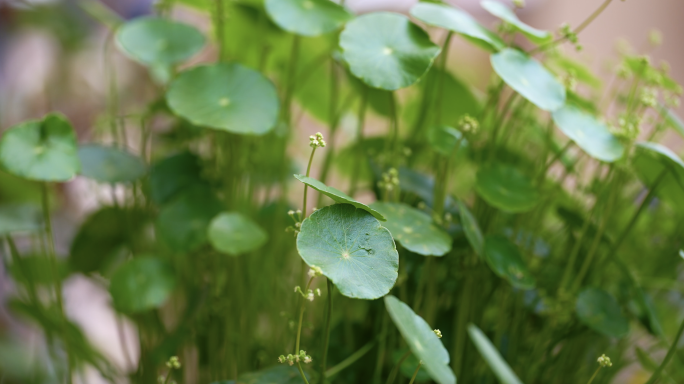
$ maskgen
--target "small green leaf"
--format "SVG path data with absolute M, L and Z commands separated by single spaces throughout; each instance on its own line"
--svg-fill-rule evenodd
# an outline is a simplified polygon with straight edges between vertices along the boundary
M 506 48 L 500 52 L 491 55 L 491 61 L 494 71 L 514 90 L 541 109 L 552 112 L 560 108 L 564 105 L 566 98 L 566 92 L 564 86 L 545 68 L 539 62 L 520 51 L 510 48 Z
M 461 226 L 462 226 L 466 237 L 468 241 L 477 255 L 483 257 L 484 238 L 482 232 L 476 219 L 463 202 L 459 201 L 457 203 L 461 221 Z
M 205 39 L 201 32 L 189 25 L 164 18 L 146 17 L 129 21 L 118 29 L 116 36 L 116 40 L 123 52 L 133 59 L 145 65 L 171 65 L 189 59 L 201 50 L 205 43 Z
M 529 211 L 538 203 L 539 195 L 532 183 L 532 181 L 514 167 L 501 164 L 495 164 L 481 168 L 477 174 L 476 190 L 489 204 L 504 211 L 516 213 Z
M 400 243 L 403 247 L 412 252 L 426 256 L 442 256 L 451 250 L 452 240 L 445 231 L 434 224 L 430 216 L 419 210 L 402 203 L 396 203 L 377 202 L 370 205 L 388 219 L 384 225 L 391 233 L 394 239 Z
M 146 166 L 142 159 L 118 148 L 101 146 L 101 145 L 92 144 L 81 146 L 78 150 L 78 155 L 82 165 L 81 174 L 86 177 L 105 183 L 111 183 L 132 182 L 144 176 L 146 172 Z
M 435 126 L 428 130 L 428 141 L 432 147 L 435 150 L 442 155 L 447 156 L 451 156 L 459 145 L 459 147 L 465 146 L 466 142 L 462 138 L 462 133 L 453 127 L 445 126 Z
M 278 115 L 279 102 L 274 85 L 260 73 L 236 63 L 198 66 L 183 72 L 170 84 L 166 97 L 169 106 L 173 112 L 197 125 L 240 134 L 262 135 L 268 132 L 275 126 Z
M 36 232 L 42 229 L 41 216 L 41 211 L 35 206 L 27 204 L 9 204 L 0 206 L 0 235 L 6 235 L 19 232 Z
M 176 280 L 174 272 L 170 264 L 162 259 L 147 257 L 142 257 L 131 260 L 119 268 L 112 277 L 109 289 L 113 299 L 114 308 L 125 313 L 136 313 L 160 307 L 164 304 L 176 286 Z
M 385 221 L 386 219 L 381 213 L 366 205 L 355 200 L 341 191 L 333 187 L 329 187 L 317 180 L 300 174 L 296 174 L 293 176 L 303 183 L 329 197 L 337 203 L 350 204 L 356 207 L 364 210 L 372 214 L 377 220 Z
M 239 376 L 238 384 L 301 384 L 302 380 L 300 373 L 296 367 L 285 365 L 277 365 L 255 372 L 246 373 Z M 309 375 L 305 373 L 309 381 L 312 381 Z
M 187 152 L 183 152 L 163 159 L 153 164 L 150 170 L 149 182 L 150 188 L 150 194 L 153 201 L 158 204 L 164 204 L 174 197 L 180 192 L 194 185 L 203 183 L 200 177 L 201 169 L 199 162 L 199 158 L 192 154 Z
M 348 204 L 335 204 L 316 211 L 303 221 L 301 231 L 297 237 L 297 248 L 302 258 L 308 265 L 320 267 L 323 274 L 331 280 L 344 296 L 361 299 L 376 299 L 387 294 L 394 285 L 398 275 L 398 253 L 390 232 L 385 228 L 368 212 Z
M 428 34 L 404 16 L 399 14 L 386 12 L 368 14 L 358 17 L 347 24 L 340 36 L 340 46 L 343 51 L 344 58 L 353 74 L 370 86 L 386 90 L 395 90 L 409 86 L 415 83 L 427 72 L 440 51 L 439 47 L 431 42 Z
M 387 295 L 384 300 L 387 311 L 414 355 L 423 362 L 423 366 L 433 380 L 440 384 L 456 384 L 456 378 L 449 366 L 449 355 L 442 343 L 424 319 L 416 314 L 409 306 L 402 302 L 392 295 Z
M 265 4 L 266 10 L 270 18 L 280 27 L 284 30 L 296 34 L 306 36 L 316 36 L 333 31 L 337 29 L 353 17 L 353 14 L 344 7 L 327 0 L 266 0 Z
M 483 253 L 488 264 L 495 274 L 509 281 L 514 287 L 522 289 L 531 289 L 535 287 L 535 280 L 524 261 L 517 246 L 505 237 L 500 235 L 487 235 L 484 240 Z
M 629 322 L 622 314 L 621 308 L 615 299 L 608 293 L 601 289 L 589 287 L 582 290 L 579 294 L 576 303 L 576 310 L 579 320 L 584 324 L 597 332 L 609 337 L 619 338 L 627 334 L 629 330 Z
M 613 162 L 620 159 L 624 153 L 624 148 L 618 139 L 609 131 L 607 126 L 598 120 L 593 116 L 573 106 L 567 105 L 553 112 L 552 117 L 557 126 L 572 140 L 589 155 L 599 160 L 607 162 Z
M 249 218 L 237 212 L 223 212 L 214 218 L 209 226 L 208 233 L 208 237 L 212 246 L 218 251 L 234 256 L 253 251 L 264 245 L 268 239 L 268 235 L 259 225 Z
M 506 46 L 502 39 L 497 35 L 480 24 L 468 13 L 458 8 L 446 5 L 422 2 L 418 2 L 410 11 L 410 15 L 430 25 L 440 27 L 462 35 L 468 40 L 484 49 L 493 52 L 502 49 Z
M 550 32 L 537 29 L 530 26 L 522 22 L 512 10 L 512 9 L 500 2 L 491 0 L 485 0 L 481 2 L 482 7 L 490 13 L 508 23 L 514 27 L 532 41 L 539 44 L 549 41 L 552 37 Z
M 167 205 L 162 208 L 157 219 L 157 232 L 159 236 L 174 252 L 187 252 L 195 250 L 206 243 L 208 227 L 211 221 L 221 210 L 221 204 L 210 190 L 203 186 L 198 186 L 187 190 Z
M 676 154 L 666 147 L 657 143 L 645 142 L 638 142 L 635 147 L 635 151 L 632 163 L 637 175 L 648 188 L 653 188 L 656 182 L 663 172 L 667 172 L 658 184 L 656 194 L 678 206 L 684 206 L 684 162 Z
M 473 324 L 468 324 L 468 333 L 479 352 L 498 379 L 501 384 L 522 384 L 522 382 L 502 357 L 496 348 L 479 328 Z
M 61 114 L 51 113 L 42 120 L 34 120 L 21 123 L 7 130 L 0 140 L 0 162 L 6 170 L 18 176 L 33 180 L 61 182 L 70 180 L 80 171 L 81 165 L 77 153 L 76 135 L 69 121 Z

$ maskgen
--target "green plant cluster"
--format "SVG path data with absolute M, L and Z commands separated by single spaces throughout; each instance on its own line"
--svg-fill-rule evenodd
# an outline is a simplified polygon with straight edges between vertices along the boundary
M 586 67 L 563 54 L 563 42 L 580 48 L 581 32 L 612 1 L 608 0 L 576 28 L 564 25 L 558 34 L 528 26 L 503 2 L 484 0 L 481 7 L 502 21 L 496 30 L 488 29 L 463 10 L 437 2 L 418 2 L 408 16 L 383 11 L 356 16 L 342 4 L 324 0 L 166 0 L 157 2 L 156 15 L 124 22 L 97 2 L 83 0 L 79 6 L 110 29 L 112 45 L 147 69 L 156 94 L 145 104 L 123 108 L 118 101 L 131 90 L 110 87 L 106 128 L 95 132 L 92 142 L 79 144 L 69 119 L 58 112 L 8 128 L 0 139 L 0 163 L 4 172 L 41 197 L 41 205 L 0 205 L 0 228 L 6 251 L 5 265 L 18 289 L 7 305 L 13 314 L 40 326 L 48 342 L 50 364 L 30 359 L 22 341 L 6 336 L 0 344 L 1 382 L 72 382 L 88 365 L 113 383 L 122 373 L 65 313 L 62 286 L 67 277 L 80 273 L 108 290 L 114 310 L 135 324 L 140 355 L 125 355 L 133 383 L 440 383 L 608 383 L 627 366 L 639 363 L 651 383 L 684 383 L 684 350 L 677 349 L 681 334 L 681 281 L 684 223 L 684 160 L 659 142 L 671 129 L 684 136 L 684 125 L 673 113 L 683 89 L 646 56 L 623 52 L 613 80 L 605 85 Z M 52 226 L 53 190 L 80 175 L 107 189 L 122 191 L 86 218 L 63 256 L 56 253 Z M 458 37 L 489 53 L 493 73 L 485 93 L 478 94 L 458 77 L 463 69 L 449 67 L 449 57 L 461 54 L 450 46 Z M 211 36 L 172 18 L 175 7 L 193 7 L 211 21 Z M 215 49 L 217 61 L 187 65 L 202 49 Z M 302 133 L 304 114 L 327 128 L 313 135 Z M 308 164 L 299 164 L 292 155 L 308 143 Z

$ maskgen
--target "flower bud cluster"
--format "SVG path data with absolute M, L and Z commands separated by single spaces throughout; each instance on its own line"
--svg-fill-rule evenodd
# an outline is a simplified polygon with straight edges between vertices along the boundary
M 604 354 L 602 354 L 597 360 L 601 367 L 611 367 L 612 365 L 612 363 L 609 357 L 608 357 Z
M 286 355 L 288 356 L 282 355 L 278 357 L 278 362 L 282 364 L 287 362 L 291 367 L 295 363 L 304 362 L 302 363 L 308 364 L 312 362 L 312 357 L 306 354 L 306 351 L 300 350 L 299 354 L 295 355 L 290 354 Z
M 300 231 L 302 219 L 302 211 L 300 210 L 289 210 L 288 212 L 288 216 L 293 220 L 294 224 L 290 226 L 285 229 L 286 232 L 293 232 L 296 238 L 297 235 Z
M 389 171 L 382 174 L 382 180 L 377 183 L 379 188 L 388 192 L 393 191 L 394 189 L 399 187 L 399 182 L 398 171 L 394 168 L 390 168 Z
M 314 293 L 320 297 L 321 293 L 320 289 L 316 289 L 315 291 L 311 289 L 308 289 L 306 293 L 302 290 L 300 286 L 296 286 L 294 290 L 294 292 L 299 293 L 305 299 L 312 302 L 314 301 L 315 297 Z
M 437 337 L 441 339 L 442 338 L 442 334 L 440 330 L 438 329 L 434 329 L 433 331 L 436 335 Z
M 577 51 L 580 51 L 584 48 L 578 42 L 578 38 L 576 33 L 572 31 L 568 23 L 563 23 L 559 29 L 559 32 L 562 37 L 572 43 Z
M 324 139 L 322 134 L 319 132 L 314 135 L 310 136 L 310 147 L 315 148 L 321 147 L 325 147 L 326 143 Z
M 467 114 L 460 118 L 458 124 L 458 130 L 464 134 L 470 135 L 474 135 L 478 133 L 479 127 L 479 122 L 474 118 Z
M 166 366 L 171 369 L 180 369 L 181 367 L 180 361 L 179 360 L 177 356 L 173 356 L 166 362 Z
M 308 272 L 308 276 L 311 278 L 317 277 L 322 275 L 322 271 L 321 268 L 314 265 L 313 264 Z

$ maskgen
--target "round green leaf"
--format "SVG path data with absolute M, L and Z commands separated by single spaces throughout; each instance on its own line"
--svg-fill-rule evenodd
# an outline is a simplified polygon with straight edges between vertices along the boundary
M 566 94 L 564 86 L 545 68 L 536 60 L 532 58 L 520 51 L 510 48 L 506 48 L 499 52 L 491 55 L 491 61 L 494 71 L 514 90 L 541 109 L 548 111 L 554 111 L 560 108 L 564 105 L 566 98 Z
M 240 375 L 238 382 L 240 384 L 302 384 L 302 378 L 297 368 L 297 367 L 285 365 L 277 365 L 255 372 L 251 372 Z M 225 384 L 232 383 L 234 382 L 219 382 L 218 384 Z M 305 371 L 305 374 L 310 382 L 311 381 L 310 377 Z
M 468 333 L 479 352 L 498 379 L 501 384 L 522 384 L 522 382 L 502 357 L 496 348 L 482 331 L 476 326 L 472 324 L 468 324 Z
M 387 222 L 383 224 L 391 233 L 394 239 L 400 243 L 403 247 L 412 252 L 426 256 L 442 256 L 451 250 L 452 240 L 445 231 L 434 224 L 430 216 L 423 212 L 408 205 L 401 203 L 394 203 L 376 202 L 371 205 L 373 209 L 377 210 L 387 218 Z
M 538 203 L 539 195 L 531 180 L 515 168 L 507 165 L 499 164 L 495 164 L 481 168 L 477 174 L 476 190 L 489 204 L 504 211 L 515 213 L 529 211 Z
M 657 180 L 662 176 L 658 184 L 656 194 L 674 203 L 678 206 L 684 206 L 684 162 L 674 153 L 666 147 L 657 143 L 645 142 L 638 142 L 635 147 L 635 154 L 633 160 L 633 166 L 638 176 L 647 187 L 652 188 L 655 186 Z
M 463 202 L 459 201 L 457 203 L 461 221 L 461 225 L 468 241 L 477 255 L 482 256 L 483 252 L 484 240 L 482 232 L 476 219 Z
M 144 176 L 146 172 L 146 166 L 142 159 L 118 148 L 108 147 L 92 144 L 82 146 L 78 149 L 78 153 L 82 166 L 81 173 L 82 175 L 100 182 L 109 183 L 132 182 Z
M 172 292 L 176 284 L 175 274 L 170 264 L 162 259 L 144 257 L 131 260 L 119 268 L 112 277 L 109 289 L 113 299 L 114 308 L 125 313 L 136 313 L 160 307 Z
M 536 43 L 543 43 L 549 41 L 552 37 L 550 32 L 537 29 L 530 26 L 522 22 L 512 10 L 511 8 L 498 1 L 489 0 L 485 0 L 481 2 L 483 8 L 493 15 L 499 18 L 513 26 L 519 31 L 532 41 Z
M 166 203 L 180 192 L 194 185 L 203 183 L 200 177 L 201 169 L 199 162 L 199 158 L 188 152 L 173 155 L 157 162 L 152 165 L 149 178 L 150 194 L 153 201 L 158 204 Z
M 446 5 L 423 2 L 419 2 L 410 10 L 410 14 L 414 17 L 430 25 L 440 27 L 462 35 L 470 41 L 479 46 L 490 51 L 497 51 L 504 48 L 506 45 L 500 37 L 480 24 L 468 13 L 460 9 Z
M 301 231 L 297 237 L 297 248 L 302 258 L 308 265 L 320 267 L 324 275 L 331 279 L 342 294 L 348 297 L 362 299 L 376 299 L 387 294 L 394 285 L 398 275 L 398 253 L 390 232 L 385 228 L 368 212 L 348 204 L 336 204 L 318 210 L 302 222 Z
M 414 355 L 423 362 L 423 366 L 433 380 L 440 384 L 456 384 L 456 378 L 449 366 L 449 355 L 442 343 L 424 319 L 413 312 L 409 306 L 402 302 L 392 295 L 387 295 L 384 300 L 387 311 Z
M 608 293 L 601 289 L 589 287 L 581 291 L 577 298 L 576 307 L 577 316 L 581 322 L 593 330 L 609 337 L 619 338 L 627 334 L 629 330 L 629 322 L 622 314 L 621 308 L 615 299 Z
M 362 209 L 372 214 L 377 220 L 385 221 L 386 219 L 380 212 L 366 205 L 355 200 L 341 191 L 333 187 L 329 187 L 317 180 L 300 174 L 295 174 L 294 177 L 310 187 L 329 197 L 337 203 L 350 204 L 357 208 Z
M 267 234 L 259 225 L 249 218 L 237 212 L 223 212 L 214 218 L 209 226 L 208 235 L 209 240 L 213 247 L 218 251 L 234 256 L 253 251 L 264 245 L 268 238 Z
M 483 250 L 485 258 L 491 269 L 499 276 L 509 281 L 514 287 L 522 289 L 530 289 L 534 288 L 536 283 L 534 278 L 527 267 L 517 246 L 508 240 L 506 237 L 498 235 L 492 235 L 485 237 Z
M 199 66 L 181 73 L 170 85 L 166 96 L 169 106 L 173 112 L 195 124 L 238 134 L 247 134 L 262 135 L 270 131 L 275 125 L 278 116 L 279 102 L 274 85 L 260 73 L 236 63 Z
M 349 65 L 351 72 L 370 86 L 387 90 L 395 90 L 410 86 L 421 78 L 428 70 L 439 53 L 441 48 L 431 42 L 427 33 L 404 16 L 399 14 L 384 12 L 363 15 L 349 22 L 340 36 L 340 46 L 343 51 L 344 58 Z
M 266 0 L 265 4 L 266 10 L 271 19 L 280 27 L 284 30 L 293 33 L 306 36 L 317 36 L 328 32 L 332 32 L 353 17 L 353 14 L 343 7 L 328 0 Z
M 185 191 L 173 201 L 162 208 L 157 219 L 157 229 L 159 237 L 174 251 L 187 252 L 194 250 L 205 244 L 207 237 L 207 230 L 211 221 L 221 210 L 221 204 L 207 187 L 199 186 Z
M 0 162 L 9 172 L 24 178 L 41 181 L 67 181 L 71 179 L 79 172 L 81 165 L 77 153 L 76 135 L 69 121 L 62 114 L 48 114 L 43 120 L 28 121 L 15 126 L 6 131 L 0 141 Z
M 442 155 L 447 156 L 451 156 L 458 146 L 464 146 L 465 143 L 462 139 L 462 133 L 453 127 L 445 126 L 435 126 L 428 130 L 428 141 L 432 147 L 435 150 Z
M 205 43 L 205 39 L 201 32 L 189 25 L 164 18 L 147 17 L 133 20 L 120 27 L 117 32 L 116 39 L 123 52 L 133 59 L 147 65 L 171 65 L 189 59 L 201 50 Z
M 9 204 L 0 206 L 0 235 L 6 235 L 18 232 L 35 232 L 42 229 L 41 219 L 41 211 L 36 206 L 24 204 L 19 205 L 13 204 Z
M 599 121 L 593 116 L 573 106 L 566 105 L 552 113 L 552 117 L 557 126 L 572 140 L 589 155 L 601 161 L 612 162 L 621 158 L 624 153 L 624 147 L 617 138 L 608 129 L 606 125 Z

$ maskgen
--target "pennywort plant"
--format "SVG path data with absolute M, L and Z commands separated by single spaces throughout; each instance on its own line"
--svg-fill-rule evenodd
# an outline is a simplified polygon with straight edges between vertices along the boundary
M 131 382 L 266 383 L 484 383 L 608 383 L 628 366 L 639 366 L 651 383 L 684 381 L 681 300 L 684 163 L 669 139 L 672 132 L 684 135 L 684 125 L 675 113 L 683 89 L 669 75 L 667 66 L 624 47 L 608 83 L 564 52 L 582 49 L 582 32 L 612 1 L 606 0 L 578 26 L 564 24 L 555 33 L 528 25 L 515 13 L 526 4 L 483 0 L 480 6 L 501 21 L 490 29 L 462 9 L 437 1 L 420 1 L 405 15 L 386 11 L 355 15 L 341 0 L 163 0 L 145 17 L 124 21 L 98 2 L 83 0 L 78 5 L 110 31 L 105 51 L 109 84 L 104 117 L 107 129 L 94 129 L 88 141 L 78 138 L 68 118 L 56 112 L 8 128 L 0 139 L 2 175 L 39 197 L 36 205 L 1 204 L 0 231 L 5 243 L 3 262 L 17 288 L 8 305 L 11 313 L 42 328 L 50 361 L 21 371 L 3 356 L 23 356 L 25 346 L 8 336 L 0 340 L 0 369 L 11 382 L 75 382 L 89 366 L 111 383 L 127 376 Z M 111 296 L 125 367 L 115 366 L 65 312 L 64 280 L 79 273 Z M 58 186 L 77 177 L 90 180 L 95 190 L 111 191 L 58 252 L 53 232 Z M 461 38 L 488 53 L 492 74 L 486 89 L 476 93 L 448 59 L 462 54 L 451 42 Z M 144 85 L 118 83 L 111 45 L 132 61 L 146 77 L 144 102 L 121 103 Z M 135 326 L 137 345 L 133 354 L 121 327 L 123 319 Z M 178 20 L 189 8 L 200 15 L 201 29 Z

